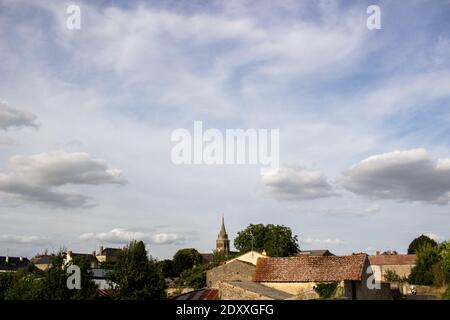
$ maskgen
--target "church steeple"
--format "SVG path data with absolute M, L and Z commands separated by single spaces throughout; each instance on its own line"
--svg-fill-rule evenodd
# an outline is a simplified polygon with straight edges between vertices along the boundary
M 218 235 L 218 239 L 224 240 L 228 240 L 228 236 L 226 232 L 224 221 L 224 215 L 222 215 L 222 221 L 220 231 Z
M 224 216 L 222 214 L 222 219 L 221 226 L 216 242 L 216 251 L 218 252 L 222 252 L 227 255 L 230 253 L 230 241 L 228 238 L 227 232 L 226 232 L 224 220 Z

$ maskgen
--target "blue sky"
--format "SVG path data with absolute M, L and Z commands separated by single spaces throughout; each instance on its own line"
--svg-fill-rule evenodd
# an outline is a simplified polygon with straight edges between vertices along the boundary
M 132 237 L 145 240 L 152 255 L 162 258 L 169 257 L 180 247 L 195 247 L 202 251 L 213 250 L 222 212 L 231 238 L 250 223 L 286 224 L 298 235 L 301 248 L 327 248 L 339 254 L 389 249 L 403 252 L 414 237 L 425 232 L 441 241 L 449 238 L 450 160 L 449 144 L 450 114 L 450 1 L 436 1 L 138 1 L 0 1 L 0 247 L 16 255 L 32 255 L 45 249 L 56 250 L 61 246 L 88 253 L 100 245 L 121 246 Z M 262 175 L 258 166 L 175 166 L 170 160 L 171 132 L 178 128 L 192 129 L 194 120 L 203 120 L 204 126 L 223 130 L 230 128 L 280 129 L 280 172 Z M 72 3 L 81 6 L 81 30 L 66 29 L 66 7 Z M 366 7 L 374 3 L 381 7 L 381 30 L 366 29 Z

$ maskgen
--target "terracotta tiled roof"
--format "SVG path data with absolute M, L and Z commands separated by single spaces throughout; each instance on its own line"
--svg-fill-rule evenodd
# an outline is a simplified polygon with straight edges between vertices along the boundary
M 216 289 L 202 289 L 194 291 L 193 291 L 179 295 L 175 297 L 172 298 L 175 300 L 217 300 L 219 296 L 219 291 Z
M 369 258 L 370 264 L 375 265 L 415 265 L 416 263 L 416 259 L 417 259 L 416 255 L 412 254 L 413 255 L 381 255 L 369 256 Z
M 260 258 L 257 263 L 254 281 L 259 282 L 321 282 L 349 280 L 361 280 L 364 265 L 367 259 L 367 255 L 361 254 L 349 256 L 301 256 L 278 258 Z

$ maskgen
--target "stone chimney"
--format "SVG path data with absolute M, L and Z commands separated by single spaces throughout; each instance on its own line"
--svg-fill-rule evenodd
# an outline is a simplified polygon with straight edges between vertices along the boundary
M 103 250 L 104 250 L 103 246 L 100 246 L 99 255 L 103 255 Z
M 376 251 L 376 254 L 377 256 L 380 255 L 380 251 Z
M 70 250 L 67 252 L 67 256 L 70 257 L 71 257 L 73 252 Z

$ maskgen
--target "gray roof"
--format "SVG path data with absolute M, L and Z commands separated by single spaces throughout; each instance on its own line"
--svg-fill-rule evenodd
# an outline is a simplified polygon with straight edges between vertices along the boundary
M 319 256 L 335 256 L 330 251 L 326 249 L 321 249 L 323 250 L 301 250 L 298 254 L 298 255 L 302 255 Z
M 30 263 L 29 259 L 28 258 L 14 257 L 8 257 L 8 262 L 5 260 L 7 260 L 5 256 L 0 256 L 0 270 L 9 271 L 15 271 L 19 269 L 26 268 Z
M 277 300 L 283 300 L 288 299 L 293 297 L 292 295 L 280 290 L 274 289 L 258 283 L 250 281 L 224 281 L 224 283 L 231 285 L 262 296 Z

